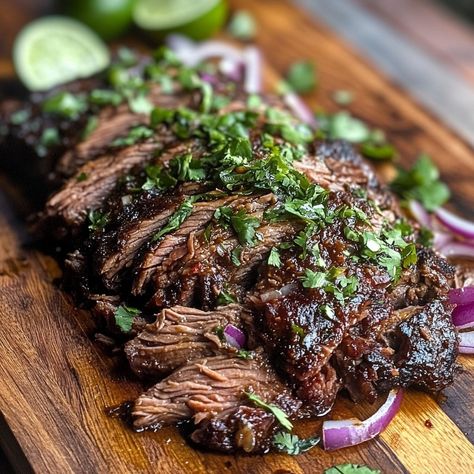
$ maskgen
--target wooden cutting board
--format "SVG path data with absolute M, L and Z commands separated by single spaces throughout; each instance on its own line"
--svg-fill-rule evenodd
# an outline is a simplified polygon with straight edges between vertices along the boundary
M 299 457 L 272 454 L 267 456 L 227 456 L 197 451 L 188 446 L 176 430 L 170 428 L 158 433 L 135 434 L 119 421 L 106 415 L 106 408 L 117 405 L 138 395 L 142 388 L 119 370 L 121 359 L 104 353 L 93 341 L 93 327 L 88 313 L 75 309 L 68 297 L 57 288 L 58 268 L 52 259 L 29 247 L 20 208 L 13 206 L 11 196 L 16 191 L 2 177 L 0 202 L 0 444 L 17 472 L 86 473 L 289 473 L 319 473 L 333 465 L 346 462 L 366 464 L 385 473 L 474 473 L 474 358 L 460 357 L 459 361 L 464 367 L 453 385 L 438 400 L 427 394 L 411 391 L 406 394 L 401 411 L 383 434 L 369 443 L 332 453 L 317 448 Z M 332 92 L 340 88 L 355 91 L 356 100 L 350 108 L 366 121 L 383 129 L 400 150 L 403 164 L 410 164 L 422 150 L 432 155 L 453 191 L 452 205 L 461 213 L 473 218 L 474 152 L 448 129 L 420 108 L 402 91 L 390 83 L 330 32 L 285 1 L 253 0 L 234 0 L 233 5 L 253 11 L 259 23 L 258 43 L 268 63 L 267 82 L 275 78 L 273 71 L 283 72 L 292 61 L 302 58 L 313 59 L 318 66 L 321 83 L 318 92 L 306 98 L 312 106 L 335 110 L 335 105 L 331 99 Z M 343 417 L 363 411 L 340 401 L 336 414 Z M 307 435 L 318 426 L 309 422 L 301 428 Z M 12 70 L 8 63 L 2 62 L 0 69 L 6 75 Z M 14 17 L 20 23 L 24 17 L 19 9 Z M 11 22 L 1 27 L 13 29 Z

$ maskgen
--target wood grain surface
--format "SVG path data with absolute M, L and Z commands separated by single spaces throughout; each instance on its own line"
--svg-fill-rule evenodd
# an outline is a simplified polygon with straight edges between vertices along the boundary
M 17 472 L 64 473 L 275 473 L 318 473 L 335 464 L 347 462 L 366 464 L 385 473 L 474 473 L 474 392 L 474 359 L 459 357 L 465 369 L 440 400 L 422 392 L 408 391 L 399 414 L 383 434 L 369 443 L 332 453 L 316 448 L 305 455 L 294 457 L 276 454 L 265 456 L 226 456 L 198 451 L 188 446 L 177 431 L 170 428 L 158 433 L 135 434 L 120 421 L 105 415 L 106 408 L 134 398 L 143 388 L 119 368 L 124 360 L 105 353 L 93 342 L 94 329 L 88 313 L 74 308 L 67 295 L 58 288 L 59 269 L 52 259 L 31 248 L 18 207 L 12 206 L 14 190 L 2 179 L 0 201 L 0 358 L 0 443 Z M 387 131 L 390 139 L 398 146 L 403 164 L 411 163 L 423 150 L 432 155 L 453 191 L 452 205 L 462 214 L 473 218 L 474 153 L 472 149 L 438 121 L 417 106 L 405 93 L 394 86 L 324 27 L 285 1 L 256 0 L 233 0 L 233 6 L 253 11 L 259 24 L 257 43 L 262 48 L 268 64 L 267 77 L 275 77 L 274 70 L 282 74 L 290 63 L 301 58 L 311 59 L 317 64 L 320 77 L 319 92 L 306 97 L 311 106 L 334 110 L 332 91 L 348 88 L 356 93 L 356 100 L 350 107 L 358 116 Z M 348 401 L 340 400 L 335 412 L 338 417 L 366 414 L 367 407 L 353 407 Z M 300 426 L 303 434 L 309 434 L 318 427 L 317 421 Z

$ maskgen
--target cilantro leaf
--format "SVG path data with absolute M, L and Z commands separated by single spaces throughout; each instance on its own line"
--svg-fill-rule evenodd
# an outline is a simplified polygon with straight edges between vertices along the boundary
M 247 215 L 244 209 L 240 209 L 237 213 L 232 213 L 228 218 L 232 227 L 237 235 L 239 241 L 241 245 L 248 246 L 254 245 L 255 241 L 256 230 L 260 225 L 259 219 Z
M 276 247 L 272 247 L 267 261 L 269 265 L 279 268 L 281 267 L 281 261 L 279 253 L 277 248 Z
M 392 189 L 403 198 L 417 200 L 430 212 L 435 210 L 446 202 L 450 196 L 450 191 L 446 184 L 439 180 L 439 171 L 431 159 L 427 154 L 422 154 L 415 163 L 411 169 L 407 170 L 399 169 L 397 175 L 391 184 Z
M 335 466 L 325 470 L 323 474 L 381 474 L 381 470 L 372 469 L 367 466 L 352 464 L 341 464 L 336 466 Z
M 290 431 L 293 427 L 293 426 L 287 415 L 281 408 L 274 404 L 268 404 L 262 400 L 259 396 L 252 392 L 245 392 L 250 401 L 255 405 L 266 410 L 274 415 L 278 422 L 286 429 Z
M 161 190 L 168 189 L 176 185 L 177 181 L 170 173 L 161 166 L 153 165 L 148 165 L 145 169 L 145 171 L 147 178 L 145 182 L 142 186 L 142 190 L 160 189 Z
M 91 210 L 88 214 L 89 224 L 88 228 L 90 231 L 94 231 L 94 232 L 103 228 L 107 223 L 109 219 L 109 218 L 108 214 L 101 213 L 99 210 Z M 78 178 L 79 180 L 79 175 Z
M 182 223 L 187 219 L 192 212 L 194 202 L 200 197 L 198 196 L 191 196 L 186 198 L 180 206 L 169 219 L 167 224 L 158 232 L 153 236 L 152 241 L 154 242 L 158 240 L 165 235 L 179 228 Z
M 111 146 L 118 147 L 125 146 L 129 146 L 139 142 L 145 139 L 153 136 L 153 130 L 143 125 L 139 125 L 130 129 L 126 136 L 117 138 L 111 142 Z
M 312 91 L 316 85 L 316 73 L 314 64 L 309 61 L 299 61 L 292 64 L 289 69 L 286 77 L 286 81 L 289 87 L 296 92 L 301 93 L 307 93 Z
M 87 104 L 86 99 L 82 96 L 63 91 L 56 94 L 43 101 L 42 108 L 44 112 L 57 115 L 74 120 L 87 109 Z
M 203 168 L 198 160 L 194 160 L 191 153 L 189 153 L 173 158 L 170 162 L 170 166 L 173 172 L 174 177 L 179 181 L 198 181 L 204 179 L 206 176 L 206 170 Z
M 241 40 L 247 41 L 253 39 L 255 36 L 257 27 L 255 19 L 251 13 L 247 11 L 243 10 L 239 10 L 234 13 L 230 21 L 228 28 L 229 33 L 235 38 Z
M 220 305 L 225 305 L 229 304 L 234 303 L 236 302 L 236 298 L 227 291 L 225 290 L 221 290 L 218 296 L 217 300 L 217 304 Z
M 114 314 L 115 318 L 115 322 L 122 332 L 127 333 L 131 330 L 134 318 L 142 312 L 139 309 L 122 305 L 117 307 Z
M 149 99 L 142 93 L 128 99 L 128 104 L 130 109 L 133 113 L 140 114 L 150 114 L 153 109 L 153 105 Z
M 298 455 L 309 450 L 317 445 L 320 441 L 320 437 L 316 436 L 305 439 L 301 439 L 296 435 L 291 434 L 287 432 L 279 431 L 281 432 L 276 433 L 273 439 L 273 443 L 278 451 L 286 453 L 290 455 Z

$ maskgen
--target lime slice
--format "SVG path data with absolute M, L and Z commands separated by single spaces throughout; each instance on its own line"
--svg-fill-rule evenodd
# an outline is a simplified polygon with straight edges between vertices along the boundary
M 181 33 L 195 39 L 203 39 L 209 37 L 222 27 L 225 21 L 227 13 L 227 0 L 138 0 L 135 5 L 133 15 L 135 23 L 142 29 L 154 34 L 157 39 L 160 39 L 172 32 Z
M 107 47 L 95 33 L 84 25 L 70 18 L 58 16 L 51 16 L 38 19 L 27 25 L 16 38 L 13 51 L 13 58 L 17 74 L 26 87 L 34 91 L 46 90 L 57 85 L 73 80 L 90 76 L 106 68 L 110 61 L 109 53 Z

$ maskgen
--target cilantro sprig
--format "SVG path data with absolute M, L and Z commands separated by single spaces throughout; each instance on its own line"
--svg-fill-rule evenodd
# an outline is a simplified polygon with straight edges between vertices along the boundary
M 293 426 L 288 416 L 281 408 L 274 404 L 268 404 L 262 400 L 259 396 L 252 392 L 245 392 L 246 395 L 251 402 L 255 405 L 273 414 L 277 420 L 283 427 L 289 431 L 292 431 Z

